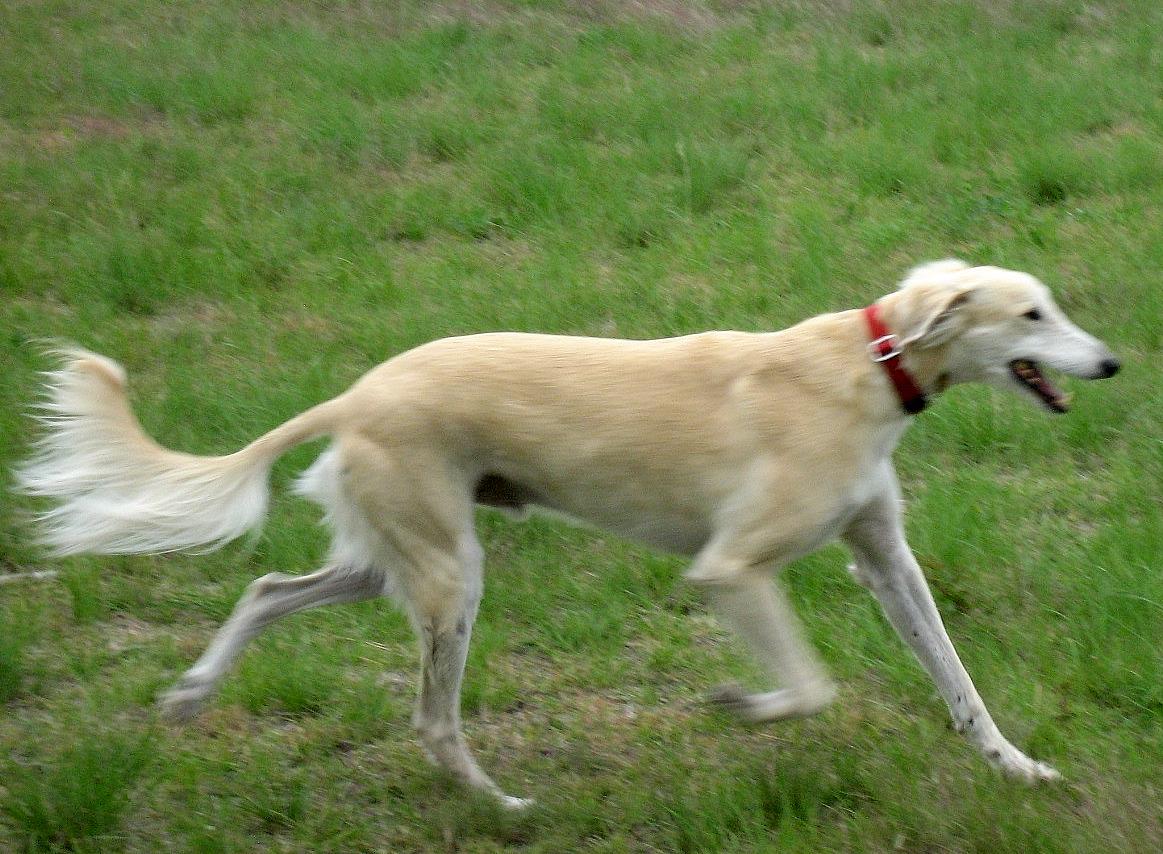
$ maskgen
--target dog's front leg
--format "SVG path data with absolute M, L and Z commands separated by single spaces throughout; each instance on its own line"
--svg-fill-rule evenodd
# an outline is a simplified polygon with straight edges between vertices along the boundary
M 813 715 L 826 707 L 835 696 L 835 688 L 809 643 L 803 639 L 800 624 L 784 592 L 767 571 L 737 569 L 725 558 L 712 552 L 701 556 L 687 576 L 704 589 L 714 612 L 745 640 L 760 662 L 783 688 L 769 692 L 747 693 L 737 686 L 726 686 L 711 693 L 714 702 L 750 724 Z
M 1057 779 L 1060 775 L 1052 768 L 1027 756 L 1003 737 L 994 722 L 961 662 L 946 632 L 921 570 L 906 542 L 900 517 L 898 488 L 892 476 L 889 488 L 854 520 L 843 537 L 857 559 L 856 577 L 876 595 L 893 628 L 910 647 L 935 682 L 951 713 L 955 727 L 976 745 L 990 763 L 1006 774 L 1029 783 Z

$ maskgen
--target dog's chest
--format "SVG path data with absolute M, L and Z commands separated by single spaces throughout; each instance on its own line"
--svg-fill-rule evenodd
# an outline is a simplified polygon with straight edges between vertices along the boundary
M 750 506 L 739 511 L 756 519 L 751 536 L 766 543 L 765 551 L 773 560 L 786 561 L 805 555 L 839 538 L 861 510 L 892 487 L 894 480 L 891 462 L 891 453 L 902 430 L 879 432 L 861 445 L 837 445 L 829 452 L 783 460 L 767 483 L 749 498 Z

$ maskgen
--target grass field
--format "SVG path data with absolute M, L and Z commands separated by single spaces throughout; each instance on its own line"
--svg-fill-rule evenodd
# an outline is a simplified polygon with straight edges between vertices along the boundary
M 1071 317 L 1117 349 L 1125 370 L 1110 383 L 1079 384 L 1072 414 L 1051 419 L 1014 397 L 961 387 L 920 417 L 898 453 L 913 543 L 955 642 L 1003 733 L 1065 774 L 1065 784 L 1029 790 L 998 779 L 952 730 L 936 692 L 832 547 L 788 570 L 786 578 L 814 639 L 842 686 L 838 703 L 816 719 L 745 731 L 702 703 L 708 686 L 758 674 L 680 579 L 682 562 L 550 521 L 479 520 L 490 568 L 464 692 L 466 731 L 483 764 L 509 792 L 538 799 L 528 816 L 510 817 L 457 789 L 425 762 L 409 725 L 417 656 L 405 620 L 386 603 L 312 612 L 282 622 L 257 641 L 203 718 L 183 729 L 158 720 L 153 698 L 192 662 L 253 576 L 314 569 L 326 546 L 313 509 L 284 489 L 319 449 L 300 448 L 276 467 L 273 514 L 261 540 L 212 555 L 48 561 L 29 543 L 24 499 L 0 498 L 0 572 L 59 568 L 60 578 L 0 585 L 0 849 L 108 851 L 768 851 L 1145 852 L 1163 849 L 1163 288 L 1163 6 L 1155 2 L 903 2 L 687 3 L 682 0 L 400 3 L 287 0 L 7 0 L 0 16 L 0 468 L 26 454 L 43 337 L 69 338 L 124 363 L 142 422 L 165 445 L 197 453 L 226 452 L 344 387 L 380 360 L 436 336 L 501 329 L 652 338 L 712 328 L 770 330 L 822 311 L 859 306 L 888 291 L 912 263 L 950 255 L 1029 270 L 1048 282 Z

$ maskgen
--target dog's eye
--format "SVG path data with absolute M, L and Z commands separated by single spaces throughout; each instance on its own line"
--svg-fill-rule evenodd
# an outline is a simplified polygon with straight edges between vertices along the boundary
M 1025 312 L 1022 316 L 1032 321 L 1038 321 L 1042 319 L 1042 314 L 1038 309 L 1034 308 Z

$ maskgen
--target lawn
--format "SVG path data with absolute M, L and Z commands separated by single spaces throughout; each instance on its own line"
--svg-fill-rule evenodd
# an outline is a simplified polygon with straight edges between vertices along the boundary
M 338 0 L 7 0 L 0 20 L 0 470 L 28 454 L 44 339 L 67 338 L 124 363 L 141 421 L 166 446 L 197 453 L 226 453 L 347 385 L 380 360 L 435 337 L 499 329 L 653 338 L 714 328 L 770 331 L 823 311 L 861 306 L 889 290 L 915 262 L 951 256 L 1027 270 L 1045 280 L 1074 320 L 1115 347 L 1125 368 L 1109 383 L 1072 383 L 1074 411 L 1053 419 L 1011 395 L 958 387 L 918 419 L 896 455 L 909 505 L 909 534 L 955 643 L 1003 733 L 1060 770 L 1066 782 L 1030 790 L 998 778 L 952 729 L 936 691 L 832 546 L 788 569 L 785 579 L 816 644 L 842 687 L 837 703 L 815 719 L 744 730 L 703 702 L 708 687 L 737 678 L 758 685 L 756 668 L 681 580 L 682 561 L 555 521 L 479 516 L 488 580 L 463 692 L 466 733 L 482 764 L 507 791 L 538 800 L 528 815 L 510 816 L 459 790 L 425 761 L 409 724 L 417 655 L 406 620 L 386 602 L 299 614 L 256 641 L 202 718 L 182 728 L 159 719 L 154 698 L 192 663 L 252 577 L 315 569 L 327 546 L 314 509 L 286 489 L 322 446 L 299 448 L 276 466 L 272 513 L 262 538 L 209 555 L 49 560 L 30 541 L 28 499 L 0 498 L 0 573 L 59 569 L 59 577 L 0 584 L 0 849 L 107 851 L 1156 851 L 1163 847 L 1163 287 L 1163 6 L 1155 2 L 684 2 L 342 2 Z

